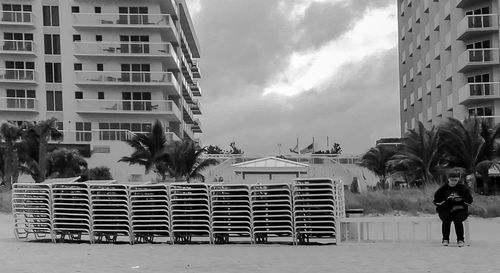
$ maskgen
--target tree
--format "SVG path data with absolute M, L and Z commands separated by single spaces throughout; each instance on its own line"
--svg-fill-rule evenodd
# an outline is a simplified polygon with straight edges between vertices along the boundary
M 167 140 L 164 128 L 160 121 L 156 120 L 150 133 L 145 134 L 139 133 L 130 139 L 124 141 L 134 149 L 133 153 L 129 156 L 122 157 L 118 162 L 126 162 L 130 165 L 136 164 L 144 166 L 146 175 L 151 171 L 159 175 L 164 181 L 167 174 L 167 164 L 168 160 L 167 147 Z
M 236 145 L 234 141 L 230 143 L 230 148 L 232 149 L 228 152 L 231 154 L 244 154 L 244 151 L 236 147 Z
M 481 123 L 480 119 L 472 118 L 465 120 L 462 124 L 459 120 L 452 118 L 448 118 L 440 127 L 440 132 L 448 163 L 452 167 L 456 167 L 463 168 L 467 174 L 473 175 L 476 181 L 478 173 L 485 181 L 488 177 L 488 170 L 494 165 L 499 165 L 496 147 L 496 140 L 499 134 L 498 129 L 493 130 L 485 123 Z M 488 190 L 487 183 L 483 183 L 486 193 Z M 477 186 L 475 183 L 474 187 L 477 191 Z
M 22 155 L 23 157 L 21 171 L 32 176 L 36 183 L 42 182 L 46 179 L 47 173 L 47 151 L 49 138 L 54 139 L 58 139 L 62 137 L 62 133 L 57 130 L 57 119 L 52 118 L 47 120 L 38 122 L 37 124 L 31 122 L 24 125 L 22 136 L 22 141 L 21 146 L 23 151 Z
M 87 163 L 77 150 L 72 149 L 72 150 L 64 148 L 59 148 L 49 153 L 47 161 L 47 176 L 50 177 L 61 178 L 74 177 L 82 175 L 87 169 Z
M 391 165 L 400 165 L 400 168 L 412 169 L 420 173 L 424 183 L 435 183 L 439 176 L 443 150 L 440 141 L 440 135 L 437 128 L 433 127 L 428 131 L 421 122 L 418 122 L 416 129 L 410 129 L 402 140 L 402 143 L 398 151 L 391 161 L 388 163 Z
M 5 146 L 2 153 L 2 163 L 4 182 L 7 189 L 11 189 L 13 184 L 17 182 L 19 175 L 19 163 L 18 146 L 17 142 L 21 136 L 21 129 L 13 124 L 7 123 L 3 123 L 0 127 L 0 136 L 4 141 Z
M 331 150 L 331 154 L 340 154 L 342 153 L 342 149 L 339 143 L 334 143 L 334 144 Z
M 98 166 L 100 167 L 96 167 L 88 169 L 87 170 L 83 176 L 82 174 L 82 182 L 89 180 L 113 180 L 112 174 L 111 173 L 109 167 L 103 166 Z
M 394 151 L 386 149 L 382 146 L 377 147 L 369 148 L 369 151 L 364 154 L 361 158 L 358 164 L 374 172 L 380 179 L 383 186 L 385 183 L 388 171 L 387 166 L 388 162 L 392 157 L 394 155 Z
M 177 141 L 168 146 L 168 158 L 167 163 L 169 175 L 177 180 L 184 179 L 188 182 L 192 179 L 196 179 L 203 180 L 203 177 L 200 172 L 208 167 L 217 163 L 216 159 L 210 158 L 206 159 L 202 159 L 201 156 L 206 150 L 205 148 L 201 148 L 196 145 L 195 142 L 189 139 L 185 139 L 181 142 Z
M 223 154 L 224 152 L 221 148 L 216 145 L 209 145 L 206 149 L 206 154 Z

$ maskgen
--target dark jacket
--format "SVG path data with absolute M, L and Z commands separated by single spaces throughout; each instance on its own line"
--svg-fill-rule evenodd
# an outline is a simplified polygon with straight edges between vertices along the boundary
M 467 210 L 468 206 L 473 202 L 473 199 L 470 191 L 468 187 L 462 184 L 458 184 L 454 187 L 451 187 L 447 184 L 445 184 L 436 191 L 433 202 L 437 207 L 437 211 L 446 210 L 452 212 L 463 209 Z

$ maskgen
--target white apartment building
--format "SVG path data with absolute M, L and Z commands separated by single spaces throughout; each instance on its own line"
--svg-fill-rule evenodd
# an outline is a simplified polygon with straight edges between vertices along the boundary
M 471 115 L 487 119 L 492 125 L 500 121 L 500 77 L 499 0 L 398 0 L 400 101 L 401 133 L 416 126 L 418 120 L 426 125 L 439 124 L 443 117 L 452 117 L 462 120 Z
M 138 132 L 148 132 L 156 119 L 164 123 L 169 141 L 185 138 L 197 139 L 196 133 L 201 133 L 201 124 L 196 116 L 201 114 L 199 99 L 201 91 L 198 81 L 200 74 L 197 60 L 200 56 L 197 38 L 186 4 L 184 0 L 122 0 L 118 1 L 94 0 L 0 0 L 1 7 L 0 24 L 0 79 L 0 122 L 10 121 L 20 124 L 25 121 L 39 121 L 54 117 L 58 119 L 58 126 L 64 133 L 64 140 L 58 144 L 78 148 L 87 158 L 90 167 L 105 165 L 111 168 L 115 179 L 123 180 L 145 179 L 143 168 L 116 162 L 122 157 L 130 155 L 132 150 L 120 140 L 129 138 Z

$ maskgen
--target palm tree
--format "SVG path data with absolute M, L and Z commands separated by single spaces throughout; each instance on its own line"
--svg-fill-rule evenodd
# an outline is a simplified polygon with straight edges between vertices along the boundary
M 167 164 L 169 175 L 177 180 L 184 179 L 188 182 L 192 179 L 204 180 L 201 171 L 212 165 L 218 164 L 214 158 L 202 159 L 201 155 L 206 152 L 206 148 L 201 148 L 193 141 L 189 139 L 185 139 L 182 141 L 176 141 L 169 145 L 167 155 L 168 153 L 168 159 Z
M 130 139 L 124 141 L 134 149 L 134 152 L 129 156 L 122 157 L 118 162 L 126 162 L 130 165 L 136 164 L 144 166 L 146 175 L 152 170 L 157 174 L 161 176 L 162 180 L 165 180 L 167 173 L 167 169 L 166 162 L 168 161 L 167 148 L 167 140 L 164 128 L 160 121 L 156 120 L 150 133 L 145 134 L 139 133 L 135 135 Z
M 45 181 L 47 170 L 47 151 L 49 138 L 56 139 L 62 137 L 62 133 L 57 130 L 57 119 L 52 118 L 47 120 L 36 123 L 29 123 L 25 124 L 25 128 L 22 135 L 23 141 L 21 145 L 23 150 L 23 164 L 20 169 L 25 173 L 29 174 L 37 183 Z
M 47 165 L 47 177 L 53 177 L 60 178 L 75 177 L 80 175 L 84 173 L 87 169 L 87 163 L 77 150 L 72 149 L 72 150 L 64 148 L 58 148 L 48 154 Z
M 405 135 L 399 150 L 390 163 L 392 165 L 399 164 L 415 170 L 420 173 L 424 183 L 436 183 L 440 169 L 440 163 L 442 159 L 442 152 L 438 130 L 434 126 L 428 131 L 421 122 L 418 122 L 416 129 L 410 129 Z
M 385 186 L 386 179 L 388 172 L 388 163 L 390 159 L 394 156 L 395 152 L 382 146 L 376 146 L 378 147 L 373 147 L 368 150 L 361 158 L 358 164 L 372 171 L 380 178 L 380 182 Z
M 7 123 L 3 123 L 0 128 L 1 137 L 5 142 L 5 149 L 3 155 L 2 153 L 4 176 L 6 185 L 9 190 L 13 184 L 17 182 L 19 175 L 19 158 L 17 146 L 18 146 L 17 142 L 21 136 L 21 129 L 13 124 Z
M 463 123 L 456 119 L 452 118 L 448 118 L 439 128 L 446 155 L 450 164 L 464 169 L 466 173 L 472 175 L 476 178 L 478 173 L 485 181 L 488 176 L 488 170 L 494 165 L 499 164 L 494 147 L 496 146 L 495 141 L 498 136 L 498 132 L 490 132 L 489 126 L 481 123 L 480 119 L 472 118 L 465 120 Z M 487 183 L 483 183 L 486 191 L 488 190 Z M 473 189 L 477 190 L 477 185 L 475 184 Z

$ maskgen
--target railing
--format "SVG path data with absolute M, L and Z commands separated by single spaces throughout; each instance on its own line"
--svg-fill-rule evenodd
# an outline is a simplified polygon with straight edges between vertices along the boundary
M 15 51 L 20 52 L 34 52 L 34 47 L 35 45 L 33 41 L 27 40 L 0 40 L 0 51 L 6 51 L 11 52 Z
M 180 112 L 178 108 L 173 101 L 165 100 L 110 100 L 88 99 L 80 99 L 76 100 L 77 104 L 77 111 L 94 112 L 98 113 L 99 112 L 144 112 L 173 112 L 179 114 Z
M 0 80 L 4 80 L 29 81 L 34 81 L 35 79 L 35 70 L 31 69 L 16 69 L 4 68 L 0 68 Z
M 500 62 L 500 53 L 498 48 L 488 48 L 486 49 L 469 49 L 467 50 L 459 56 L 459 67 L 463 68 L 469 64 L 486 64 L 491 63 L 495 64 Z
M 171 83 L 178 87 L 177 81 L 171 72 L 160 72 L 138 71 L 76 71 L 76 78 L 78 82 L 85 82 L 108 83 Z
M 465 18 L 460 21 L 457 27 L 457 32 L 460 40 L 461 39 L 465 38 L 467 32 L 474 31 L 485 31 L 498 30 L 499 24 L 498 14 L 482 14 L 478 15 L 466 15 Z
M 141 42 L 121 42 L 118 41 L 114 42 L 74 42 L 76 54 L 93 54 L 114 55 L 112 54 L 120 55 L 124 54 L 128 55 L 135 54 L 166 55 L 172 55 L 177 58 L 175 51 L 170 43 L 163 43 Z
M 24 111 L 22 110 L 29 111 L 36 111 L 37 109 L 37 100 L 34 98 L 25 98 L 5 97 L 0 97 L 0 110 L 6 111 L 4 110 Z
M 166 14 L 131 14 L 109 13 L 74 13 L 74 25 L 112 26 L 135 26 L 139 27 L 152 26 L 174 26 L 173 22 L 170 16 Z
M 467 100 L 472 99 L 488 98 L 495 97 L 500 97 L 500 82 L 487 82 L 483 83 L 469 83 L 465 85 L 459 89 L 459 104 Z
M 18 23 L 32 23 L 33 21 L 33 14 L 32 12 L 18 11 L 1 11 L 1 22 Z

